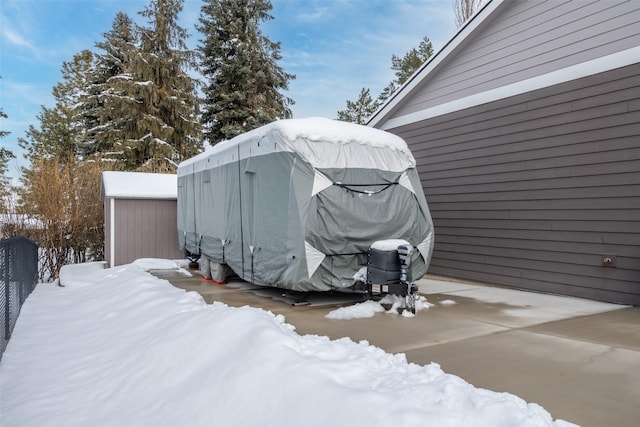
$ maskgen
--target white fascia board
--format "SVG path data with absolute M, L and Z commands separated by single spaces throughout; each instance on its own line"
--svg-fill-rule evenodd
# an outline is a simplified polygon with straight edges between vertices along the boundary
M 376 111 L 366 124 L 369 126 L 385 129 L 384 125 L 380 127 L 380 122 L 384 122 L 385 117 L 391 111 L 405 98 L 435 69 L 448 58 L 450 54 L 456 50 L 460 44 L 482 24 L 505 0 L 491 0 L 472 18 L 447 42 L 443 48 L 434 55 L 417 70 L 408 81 L 406 81 L 391 97 L 391 98 Z
M 387 130 L 414 123 L 484 104 L 548 87 L 634 64 L 640 62 L 640 47 L 635 47 L 544 74 L 500 87 L 445 103 L 423 110 L 390 119 L 383 124 L 382 129 Z

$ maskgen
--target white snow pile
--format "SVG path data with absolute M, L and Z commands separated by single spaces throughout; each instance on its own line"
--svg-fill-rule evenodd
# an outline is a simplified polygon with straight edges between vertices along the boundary
M 378 302 L 371 300 L 336 309 L 328 313 L 325 317 L 330 319 L 345 320 L 361 318 L 368 318 L 372 317 L 377 313 L 386 311 L 385 308 Z
M 334 341 L 322 336 L 298 335 L 282 316 L 251 307 L 232 308 L 220 303 L 206 304 L 198 294 L 181 290 L 133 265 L 104 269 L 92 268 L 66 271 L 67 278 L 82 286 L 39 285 L 26 301 L 0 365 L 0 425 L 29 427 L 64 426 L 251 426 L 325 426 L 336 425 L 363 426 L 567 426 L 563 421 L 553 421 L 549 413 L 536 404 L 529 404 L 514 395 L 478 389 L 455 376 L 444 373 L 436 363 L 425 366 L 407 363 L 404 354 L 391 355 L 365 342 L 356 343 L 346 338 Z
M 441 305 L 453 305 L 457 304 L 456 301 L 448 299 L 447 300 L 443 300 L 438 303 Z
M 325 317 L 330 319 L 345 320 L 373 317 L 377 313 L 385 312 L 388 314 L 400 314 L 405 317 L 414 317 L 413 313 L 407 310 L 401 310 L 402 301 L 399 296 L 388 294 L 383 297 L 380 301 L 367 301 L 349 306 L 339 308 L 331 311 Z M 415 302 L 416 313 L 434 306 L 423 296 L 417 295 Z
M 66 287 L 79 287 L 86 286 L 92 283 L 96 280 L 101 280 L 98 275 L 94 274 L 106 267 L 106 261 L 100 261 L 98 262 L 91 262 L 73 265 L 73 267 L 63 266 L 59 274 L 59 285 Z

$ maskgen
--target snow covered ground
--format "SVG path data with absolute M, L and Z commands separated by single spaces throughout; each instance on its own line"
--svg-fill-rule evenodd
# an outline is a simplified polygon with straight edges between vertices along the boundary
M 207 304 L 197 293 L 180 290 L 144 271 L 153 268 L 179 268 L 173 261 L 143 260 L 137 263 L 105 270 L 100 263 L 66 267 L 61 274 L 62 287 L 52 284 L 40 284 L 26 301 L 0 365 L 0 426 L 89 426 L 335 426 L 339 425 L 360 426 L 566 426 L 571 424 L 558 420 L 554 422 L 548 412 L 536 404 L 529 404 L 514 395 L 476 388 L 458 377 L 444 373 L 437 364 L 423 366 L 407 363 L 404 354 L 389 354 L 365 342 L 297 334 L 282 316 L 251 307 L 231 308 L 221 303 Z

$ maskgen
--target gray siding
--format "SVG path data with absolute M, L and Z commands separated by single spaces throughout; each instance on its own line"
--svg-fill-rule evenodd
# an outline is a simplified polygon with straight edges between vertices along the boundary
M 184 259 L 184 251 L 180 250 L 178 243 L 177 228 L 177 209 L 176 200 L 149 200 L 115 199 L 115 234 L 114 238 L 115 252 L 115 265 L 127 264 L 137 259 L 143 258 Z M 108 210 L 109 199 L 106 199 L 105 210 Z M 105 240 L 109 241 L 109 235 L 105 234 Z M 110 252 L 106 252 L 107 259 Z
M 491 19 L 483 22 L 481 30 L 461 44 L 449 59 L 427 77 L 408 99 L 402 101 L 392 114 L 397 117 L 457 99 L 520 81 L 640 45 L 640 1 L 615 2 L 603 0 L 597 1 L 580 1 L 540 0 L 512 1 L 506 0 Z
M 407 140 L 416 160 L 435 224 L 436 242 L 430 273 L 616 302 L 640 305 L 640 64 L 630 66 L 438 117 L 391 130 Z M 602 266 L 603 254 L 616 254 L 616 268 Z

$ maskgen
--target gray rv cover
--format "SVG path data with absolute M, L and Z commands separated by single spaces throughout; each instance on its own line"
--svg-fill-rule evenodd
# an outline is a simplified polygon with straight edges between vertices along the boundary
M 302 291 L 346 290 L 354 285 L 354 275 L 366 265 L 368 248 L 375 240 L 404 239 L 416 248 L 412 261 L 412 276 L 418 279 L 426 273 L 433 247 L 433 225 L 412 154 L 402 139 L 390 133 L 360 125 L 319 118 L 277 121 L 219 144 L 197 156 L 180 164 L 178 168 L 178 232 L 180 245 L 192 253 L 207 255 L 214 262 L 226 264 L 243 279 L 256 284 Z

